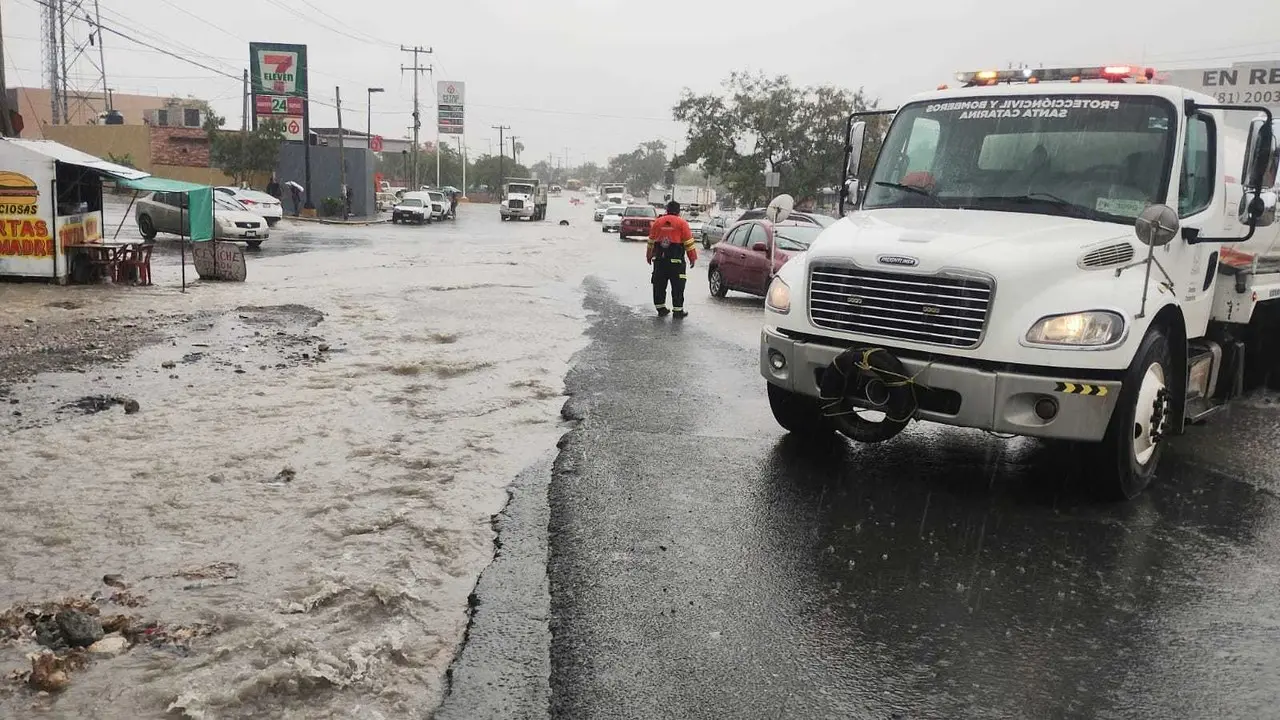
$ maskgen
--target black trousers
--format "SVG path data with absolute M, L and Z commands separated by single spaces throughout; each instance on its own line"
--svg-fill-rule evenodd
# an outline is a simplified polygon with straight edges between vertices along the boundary
M 683 310 L 686 279 L 686 263 L 684 259 L 672 259 L 659 256 L 654 258 L 652 278 L 654 306 L 658 308 L 666 307 L 667 285 L 671 286 L 673 310 L 678 311 Z

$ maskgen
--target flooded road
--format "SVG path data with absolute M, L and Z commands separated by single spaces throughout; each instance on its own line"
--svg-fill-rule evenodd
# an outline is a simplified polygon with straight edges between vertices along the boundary
M 491 518 L 507 502 L 506 488 L 521 469 L 553 449 L 562 432 L 563 377 L 587 323 L 579 288 L 586 266 L 563 260 L 583 253 L 585 237 L 550 223 L 500 224 L 491 206 L 462 206 L 459 221 L 423 227 L 281 226 L 258 254 L 250 253 L 248 283 L 199 284 L 180 294 L 170 245 L 160 245 L 153 288 L 0 286 L 11 317 L 28 316 L 39 329 L 50 312 L 89 321 L 169 314 L 173 319 L 155 329 L 158 341 L 133 354 L 44 374 L 9 387 L 0 432 L 0 501 L 6 509 L 5 543 L 0 544 L 0 608 L 100 593 L 104 616 L 119 613 L 160 630 L 180 628 L 189 642 L 140 643 L 127 653 L 76 669 L 61 694 L 41 697 L 11 683 L 0 690 L 0 716 L 359 718 L 425 716 L 444 691 L 444 673 L 466 631 L 468 594 L 495 550 Z M 35 643 L 0 643 L 0 669 L 22 671 Z M 127 591 L 102 584 L 108 574 Z M 125 398 L 140 409 L 126 415 Z
M 457 226 L 282 227 L 249 263 L 249 283 L 174 289 L 179 266 L 165 253 L 154 289 L 0 287 L 17 331 L 40 334 L 52 316 L 147 330 L 147 344 L 13 385 L 3 397 L 21 415 L 0 417 L 0 500 L 7 509 L 0 608 L 98 592 L 103 618 L 120 614 L 150 628 L 128 652 L 75 669 L 61 694 L 41 697 L 12 682 L 0 688 L 0 717 L 385 718 L 633 718 L 1276 717 L 1279 705 L 1280 471 L 1272 460 L 1280 431 L 1276 399 L 1259 396 L 1180 439 L 1153 488 L 1129 505 L 1100 505 L 1079 493 L 1075 458 L 1036 442 L 917 424 L 886 446 L 797 447 L 772 421 L 757 370 L 760 299 L 708 297 L 705 258 L 690 273 L 687 322 L 652 319 L 642 245 L 600 233 L 586 209 L 553 198 L 550 223 L 500 223 L 492 206 L 464 206 Z M 0 670 L 26 669 L 34 642 L 0 642 Z

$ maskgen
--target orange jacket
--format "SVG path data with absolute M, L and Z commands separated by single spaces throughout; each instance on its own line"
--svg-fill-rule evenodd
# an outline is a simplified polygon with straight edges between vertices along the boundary
M 654 258 L 655 253 L 664 242 L 669 245 L 682 246 L 684 252 L 691 263 L 696 263 L 698 255 L 690 226 L 685 220 L 677 215 L 666 214 L 659 217 L 651 225 L 646 252 L 646 260 L 651 263 Z

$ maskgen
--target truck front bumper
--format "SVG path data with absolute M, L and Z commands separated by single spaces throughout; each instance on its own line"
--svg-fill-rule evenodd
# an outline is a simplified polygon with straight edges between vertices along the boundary
M 1069 376 L 1067 371 L 1046 375 L 984 370 L 958 365 L 898 357 L 906 372 L 933 397 L 945 399 L 928 408 L 923 400 L 915 415 L 917 419 L 949 425 L 982 429 L 996 432 L 1055 439 L 1093 442 L 1102 440 L 1122 389 L 1119 381 L 1085 381 Z M 761 334 L 760 366 L 763 377 L 769 382 L 787 390 L 817 398 L 822 372 L 847 348 L 791 338 L 767 326 Z M 1053 400 L 1058 410 L 1050 420 L 1043 420 L 1034 410 L 1036 403 L 1045 398 Z M 780 355 L 781 368 L 774 367 Z
M 519 209 L 501 208 L 500 211 L 502 216 L 510 218 L 532 218 L 535 208 L 532 206 L 528 206 Z

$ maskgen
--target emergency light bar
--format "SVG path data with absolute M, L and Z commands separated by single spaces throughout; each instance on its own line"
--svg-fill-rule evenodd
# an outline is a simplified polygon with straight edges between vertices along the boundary
M 1105 66 L 1062 68 L 1028 68 L 1004 70 L 988 70 L 957 73 L 956 79 L 967 87 L 1006 83 L 1023 82 L 1033 84 L 1041 82 L 1069 82 L 1076 83 L 1088 80 L 1104 80 L 1114 83 L 1122 83 L 1132 78 L 1139 83 L 1147 83 L 1155 77 L 1155 69 L 1128 65 L 1111 65 Z

